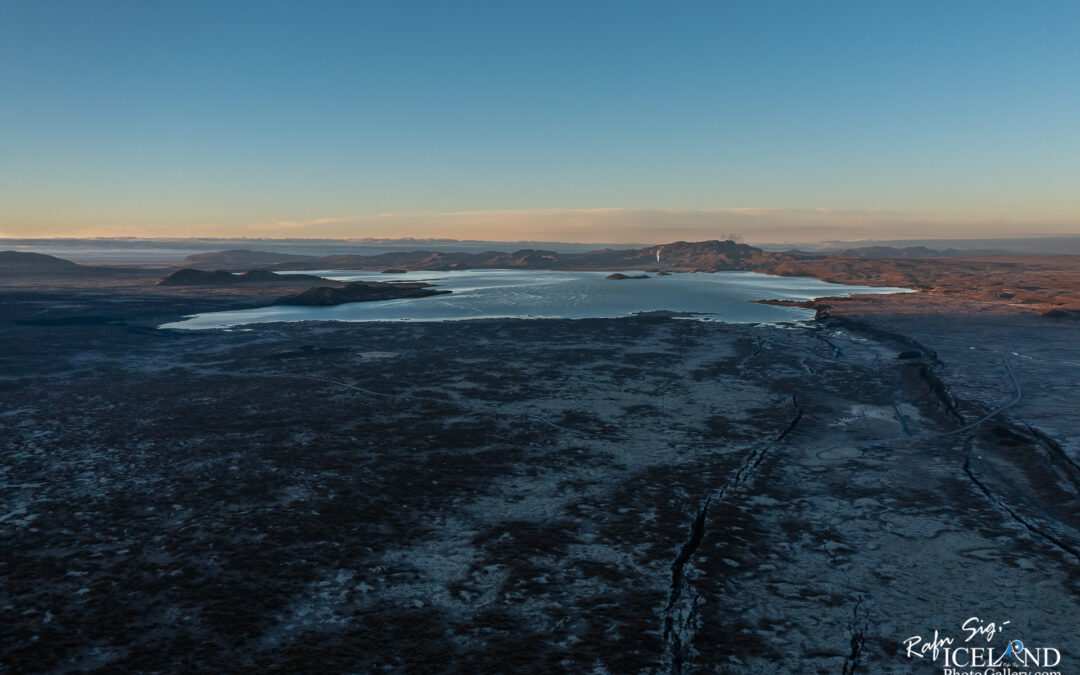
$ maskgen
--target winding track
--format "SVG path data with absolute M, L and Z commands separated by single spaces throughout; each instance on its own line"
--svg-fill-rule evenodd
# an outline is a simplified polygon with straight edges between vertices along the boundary
M 1008 353 L 1003 353 L 1002 359 L 1016 389 L 1016 394 L 1014 399 L 990 412 L 979 419 L 955 430 L 922 436 L 922 438 L 947 437 L 961 433 L 980 425 L 988 420 L 1020 402 L 1022 398 L 1023 392 L 1021 385 L 1013 370 L 1008 358 Z
M 1009 361 L 1006 353 L 1001 356 L 1015 388 L 1016 393 L 1012 400 L 998 407 L 974 421 L 956 429 L 945 432 L 938 432 L 913 435 L 897 436 L 865 441 L 859 445 L 875 445 L 901 441 L 914 441 L 950 437 L 969 431 L 1019 403 L 1023 396 L 1023 389 Z M 815 458 L 820 461 L 847 461 L 848 458 L 831 458 L 822 456 L 831 451 L 849 444 L 845 443 L 825 448 L 815 453 Z

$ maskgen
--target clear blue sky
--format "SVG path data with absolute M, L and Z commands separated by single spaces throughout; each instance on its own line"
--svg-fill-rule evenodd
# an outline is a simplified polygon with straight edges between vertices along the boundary
M 1080 2 L 78 2 L 0 0 L 0 235 L 145 234 L 366 235 L 483 234 L 490 229 L 543 228 L 545 213 L 568 228 L 664 228 L 671 221 L 769 228 L 826 208 L 883 236 L 937 226 L 941 234 L 1080 231 Z M 741 222 L 732 208 L 751 208 L 756 220 Z M 832 217 L 815 212 L 809 219 L 826 230 Z

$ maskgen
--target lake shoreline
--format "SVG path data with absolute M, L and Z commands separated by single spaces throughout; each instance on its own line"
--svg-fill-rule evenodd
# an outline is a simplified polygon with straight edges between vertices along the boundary
M 431 284 L 432 288 L 450 293 L 418 300 L 352 303 L 337 306 L 299 309 L 272 304 L 263 308 L 202 314 L 163 324 L 162 329 L 210 329 L 286 321 L 450 321 L 488 319 L 543 319 L 616 318 L 651 312 L 672 312 L 730 323 L 780 323 L 810 319 L 800 306 L 784 303 L 765 309 L 770 303 L 754 303 L 758 299 L 771 297 L 803 302 L 844 294 L 912 292 L 908 289 L 827 284 L 811 278 L 785 277 L 743 271 L 653 276 L 644 270 L 631 281 L 605 275 L 606 271 L 574 271 L 491 269 L 436 272 L 422 269 L 399 275 L 404 281 Z M 324 279 L 340 283 L 369 283 L 380 280 L 382 272 L 349 270 L 309 270 Z

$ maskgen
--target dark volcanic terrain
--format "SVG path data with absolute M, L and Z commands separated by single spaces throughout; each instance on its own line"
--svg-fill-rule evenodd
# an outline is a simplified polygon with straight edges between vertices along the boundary
M 976 268 L 923 268 L 940 279 L 971 273 L 972 283 L 913 294 L 822 300 L 818 321 L 799 326 L 727 325 L 660 316 L 594 320 L 270 324 L 223 331 L 163 331 L 155 327 L 185 314 L 260 304 L 281 294 L 274 287 L 167 288 L 136 272 L 104 272 L 93 283 L 62 275 L 0 282 L 0 672 L 201 672 L 932 673 L 941 668 L 904 654 L 908 636 L 953 635 L 968 617 L 1010 622 L 1008 635 L 1062 651 L 1061 672 L 1075 672 L 1080 654 L 1080 427 L 1076 415 L 1080 322 L 1054 310 L 1074 291 L 1071 262 L 1047 259 L 1026 285 L 1021 272 L 979 278 Z M 1038 285 L 1047 297 L 1003 297 L 988 290 Z

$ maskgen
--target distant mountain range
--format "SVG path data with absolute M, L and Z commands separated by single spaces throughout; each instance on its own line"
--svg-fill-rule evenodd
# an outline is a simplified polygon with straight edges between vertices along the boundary
M 95 268 L 80 265 L 68 260 L 49 255 L 30 252 L 8 251 L 0 251 L 0 275 L 38 275 L 42 274 L 61 275 L 74 275 L 91 271 Z
M 934 251 L 934 255 L 1080 255 L 1080 234 L 1052 236 L 997 238 L 933 239 L 867 240 L 809 242 L 778 244 L 774 243 L 758 244 L 765 251 L 797 251 L 801 253 L 820 255 L 829 255 L 845 252 L 879 249 L 925 249 Z M 919 257 L 915 256 L 898 256 L 903 257 Z
M 0 268 L 7 269 L 28 270 L 42 269 L 51 270 L 73 270 L 82 266 L 68 260 L 49 255 L 30 252 L 0 251 Z
M 907 258 L 934 258 L 968 256 L 991 256 L 1014 255 L 1007 251 L 999 249 L 961 249 L 949 248 L 942 250 L 937 250 L 922 246 L 897 247 L 883 246 L 868 246 L 855 248 L 837 250 L 807 251 L 796 249 L 787 250 L 782 253 L 796 257 L 802 256 L 811 257 L 842 256 L 852 256 L 864 258 L 890 258 L 894 259 Z
M 923 246 L 896 247 L 871 246 L 831 251 L 769 251 L 736 242 L 711 240 L 700 242 L 678 242 L 633 249 L 603 249 L 577 253 L 538 249 L 523 249 L 512 252 L 488 251 L 481 252 L 420 250 L 387 252 L 370 255 L 344 254 L 317 256 L 243 249 L 195 254 L 182 259 L 179 266 L 203 269 L 250 269 L 254 267 L 295 270 L 332 269 L 379 269 L 396 268 L 418 270 L 480 269 L 487 268 L 558 269 L 635 269 L 656 267 L 711 270 L 760 270 L 764 266 L 800 260 L 839 256 L 873 259 L 911 259 L 1010 255 L 1007 251 L 992 249 L 961 250 L 952 248 L 936 250 Z
M 0 248 L 21 252 L 30 251 L 49 254 L 80 263 L 144 265 L 169 265 L 188 255 L 235 250 L 274 251 L 284 255 L 299 255 L 313 257 L 332 255 L 375 255 L 386 252 L 422 250 L 442 253 L 532 250 L 553 251 L 559 253 L 582 253 L 605 249 L 618 250 L 648 248 L 647 244 L 627 243 L 617 244 L 525 241 L 503 242 L 472 240 L 393 238 L 321 239 L 285 238 L 0 238 Z M 949 255 L 1034 254 L 1080 254 L 1080 236 L 1067 236 L 989 239 L 926 239 L 835 241 L 776 244 L 756 243 L 752 245 L 765 251 L 820 255 L 882 247 L 901 249 L 922 247 Z
M 754 247 L 729 241 L 678 242 L 635 249 L 604 249 L 580 253 L 562 253 L 550 250 L 524 249 L 512 252 L 488 251 L 476 253 L 422 250 L 390 252 L 372 255 L 346 255 L 308 256 L 246 250 L 237 250 L 192 255 L 181 261 L 179 266 L 205 269 L 243 269 L 255 266 L 273 269 L 304 270 L 329 269 L 387 269 L 436 270 L 504 268 L 541 269 L 636 269 L 656 267 L 711 270 L 750 270 L 763 264 L 791 259 L 788 255 L 766 252 Z
M 711 240 L 698 242 L 676 242 L 639 248 L 621 249 L 606 248 L 584 252 L 566 252 L 529 248 L 508 252 L 493 250 L 479 252 L 463 251 L 441 251 L 426 249 L 363 254 L 312 255 L 243 249 L 198 253 L 184 258 L 175 267 L 212 271 L 353 269 L 390 271 L 417 270 L 434 271 L 501 268 L 567 270 L 601 270 L 752 271 L 785 275 L 833 276 L 821 264 L 826 264 L 833 269 L 860 269 L 859 276 L 864 277 L 872 271 L 857 261 L 880 262 L 881 270 L 907 264 L 898 261 L 932 261 L 936 258 L 956 259 L 1012 255 L 1005 252 L 991 249 L 962 251 L 954 249 L 936 250 L 923 246 L 896 247 L 870 246 L 828 252 L 792 250 L 782 252 L 770 251 L 729 240 L 723 241 Z M 53 256 L 30 252 L 4 251 L 0 253 L 0 274 L 82 274 L 105 273 L 107 268 L 81 265 Z M 199 281 L 178 277 L 165 283 Z
M 900 248 L 885 246 L 869 246 L 865 247 L 841 250 L 838 255 L 853 255 L 868 258 L 917 258 L 963 256 L 1006 255 L 1007 251 L 990 249 L 977 249 L 963 250 L 952 248 L 941 250 L 936 250 L 923 246 L 912 246 Z
M 433 271 L 506 268 L 533 269 L 592 269 L 601 270 L 662 268 L 684 270 L 751 270 L 791 260 L 791 256 L 763 251 L 754 247 L 730 241 L 714 241 L 679 242 L 634 249 L 604 249 L 579 253 L 570 253 L 539 249 L 523 249 L 512 252 L 489 251 L 479 252 L 450 252 L 426 250 L 395 251 L 370 255 L 346 254 L 315 256 L 268 251 L 234 250 L 193 254 L 183 259 L 176 267 L 185 268 L 163 280 L 163 285 L 198 285 L 212 282 L 205 271 L 356 269 L 377 270 L 428 270 Z M 84 273 L 105 272 L 107 268 L 81 265 L 53 256 L 30 252 L 0 251 L 0 273 Z M 266 281 L 253 276 L 249 279 L 226 275 L 231 283 Z
M 563 252 L 583 252 L 606 247 L 621 248 L 640 247 L 646 244 L 591 244 L 535 241 L 501 242 L 445 239 L 385 238 L 330 239 L 281 238 L 0 238 L 0 249 L 9 249 L 19 252 L 31 251 L 49 254 L 84 263 L 168 264 L 188 255 L 237 249 L 276 250 L 300 255 L 317 256 L 341 254 L 374 255 L 382 252 L 420 249 L 445 252 L 476 252 L 533 248 Z
M 319 256 L 280 253 L 265 251 L 258 251 L 246 250 L 231 250 L 193 254 L 180 261 L 179 266 L 201 269 L 247 269 L 255 267 L 264 267 L 289 262 L 318 260 Z
M 189 268 L 184 268 L 173 272 L 154 283 L 159 286 L 227 286 L 259 284 L 264 285 L 289 285 L 304 284 L 308 285 L 326 283 L 325 279 L 316 276 L 299 274 L 282 275 L 264 269 L 260 270 L 250 270 L 239 274 L 235 274 L 224 270 L 207 271 Z

